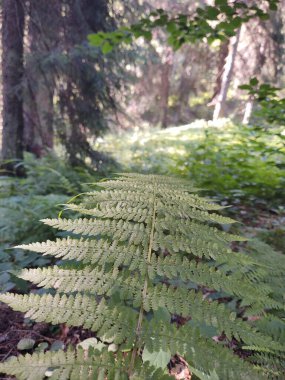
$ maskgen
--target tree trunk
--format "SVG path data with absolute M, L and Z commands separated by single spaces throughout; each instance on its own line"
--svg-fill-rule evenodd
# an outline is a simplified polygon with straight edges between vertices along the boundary
M 215 83 L 215 85 L 212 98 L 208 104 L 208 106 L 213 106 L 216 104 L 217 98 L 221 91 L 222 84 L 222 80 L 224 71 L 225 62 L 229 53 L 229 51 L 230 39 L 228 39 L 221 43 L 218 56 L 217 72 L 218 72 Z
M 243 117 L 242 124 L 247 125 L 249 124 L 253 109 L 253 105 L 254 101 L 253 97 L 250 96 L 248 100 L 245 105 L 244 115 Z
M 168 124 L 168 104 L 170 89 L 170 80 L 171 70 L 173 63 L 173 52 L 171 48 L 167 48 L 165 53 L 165 57 L 162 59 L 161 76 L 160 99 L 160 107 L 161 111 L 160 116 L 160 124 L 162 128 L 167 128 Z
M 229 44 L 228 54 L 227 55 L 220 81 L 220 87 L 215 100 L 210 103 L 215 104 L 215 107 L 213 115 L 213 120 L 215 121 L 220 118 L 224 116 L 224 109 L 228 91 L 232 77 L 235 60 L 237 52 L 240 35 L 240 28 L 237 32 L 236 36 L 232 37 Z
M 26 84 L 24 100 L 24 118 L 25 122 L 24 135 L 24 144 L 26 150 L 35 154 L 38 158 L 53 149 L 53 139 L 54 135 L 53 128 L 53 96 L 54 90 L 53 79 L 51 74 L 40 69 L 40 67 L 34 67 L 42 64 L 39 62 L 35 63 L 33 59 L 32 60 L 27 62 L 25 72 L 26 80 Z
M 54 74 L 50 66 L 45 64 L 47 54 L 50 54 L 57 47 L 58 39 L 54 32 L 53 23 L 59 22 L 60 12 L 60 6 L 57 0 L 52 0 L 40 2 L 37 0 L 30 0 L 28 33 L 29 45 L 29 53 L 27 56 L 25 70 L 25 85 L 24 107 L 25 125 L 24 138 L 26 151 L 27 150 L 40 157 L 53 148 L 53 139 L 54 135 L 53 126 L 53 98 L 55 86 Z
M 284 31 L 284 18 L 281 11 L 275 12 L 270 12 L 270 20 L 272 28 L 271 37 L 274 42 L 274 49 L 273 53 L 274 57 L 273 62 L 274 60 L 274 79 L 280 78 L 284 71 L 283 59 L 284 55 L 284 44 L 285 40 Z M 280 11 L 285 5 L 285 1 L 283 0 L 280 5 Z
M 3 120 L 2 143 L 2 159 L 5 160 L 23 159 L 23 131 L 24 127 L 23 114 L 22 80 L 23 78 L 23 45 L 24 23 L 24 10 L 22 0 L 2 0 L 2 70 L 3 92 Z M 8 162 L 3 165 L 7 171 L 18 175 L 22 174 L 23 170 L 19 168 L 17 170 L 14 162 Z
M 86 36 L 91 32 L 105 31 L 112 27 L 113 20 L 109 15 L 109 6 L 110 2 L 105 0 L 67 0 L 68 6 L 62 20 L 63 35 L 62 39 L 68 60 L 65 64 L 65 71 L 63 75 L 65 83 L 58 91 L 59 105 L 61 112 L 61 116 L 65 117 L 65 125 L 61 128 L 60 135 L 61 139 L 64 143 L 70 164 L 74 166 L 85 163 L 86 158 L 91 159 L 92 164 L 100 165 L 98 157 L 101 155 L 94 152 L 87 138 L 91 134 L 95 137 L 98 132 L 107 125 L 104 113 L 101 107 L 105 103 L 109 108 L 115 104 L 110 91 L 109 90 L 108 79 L 104 80 L 102 76 L 96 74 L 95 65 L 96 61 L 102 66 L 102 57 L 98 56 L 96 60 L 89 54 L 88 50 L 85 46 Z M 85 63 L 79 62 L 78 51 L 78 47 L 83 46 L 87 53 L 83 55 Z M 96 83 L 98 79 L 101 83 L 100 89 Z M 93 113 L 94 118 L 90 119 Z
M 162 67 L 161 80 L 161 105 L 160 103 L 161 110 L 160 123 L 162 128 L 167 128 L 168 124 L 168 103 L 169 95 L 170 83 L 169 79 L 170 67 L 169 63 L 165 63 Z
M 252 73 L 252 77 L 256 77 L 257 79 L 261 80 L 262 76 L 262 69 L 266 62 L 267 57 L 266 56 L 266 46 L 267 38 L 262 37 L 264 38 L 255 44 L 254 49 L 251 53 L 254 58 L 254 69 Z M 253 111 L 254 103 L 254 96 L 250 94 L 246 103 L 245 102 L 244 114 L 242 124 L 247 125 L 250 123 L 251 116 Z M 249 29 L 252 34 L 256 33 L 256 27 L 262 27 L 263 23 L 260 19 L 255 22 L 257 23 L 255 28 Z M 274 77 L 277 76 L 277 65 L 275 65 L 276 61 L 273 59 L 274 66 L 273 64 L 274 73 Z

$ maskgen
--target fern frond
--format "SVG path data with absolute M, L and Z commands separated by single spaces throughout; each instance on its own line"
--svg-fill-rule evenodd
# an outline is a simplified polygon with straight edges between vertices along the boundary
M 122 207 L 122 205 L 118 204 L 115 206 L 106 205 L 96 208 L 87 209 L 77 205 L 70 204 L 66 207 L 68 209 L 79 212 L 82 214 L 89 215 L 100 218 L 110 218 L 115 220 L 118 219 L 129 221 L 133 221 L 143 223 L 149 223 L 151 216 L 151 211 L 146 208 L 142 208 L 138 206 L 134 207 L 128 206 Z
M 26 317 L 30 318 L 36 321 L 41 322 L 45 321 L 54 324 L 65 323 L 70 326 L 82 326 L 87 329 L 98 332 L 98 336 L 102 336 L 106 334 L 111 337 L 116 336 L 116 342 L 120 343 L 127 338 L 131 340 L 135 333 L 135 324 L 136 312 L 129 310 L 126 314 L 123 308 L 107 306 L 105 299 L 96 302 L 95 298 L 89 295 L 79 293 L 75 295 L 63 295 L 57 294 L 53 296 L 50 294 L 45 294 L 41 296 L 36 294 L 22 295 L 7 293 L 0 295 L 0 301 L 4 302 L 10 306 L 15 310 L 25 312 Z
M 145 264 L 144 257 L 141 248 L 134 245 L 124 246 L 115 245 L 103 239 L 95 240 L 81 240 L 68 238 L 66 239 L 59 239 L 55 242 L 35 243 L 19 246 L 21 248 L 55 256 L 71 260 L 75 259 L 86 264 L 92 264 L 103 265 L 107 263 L 112 263 L 114 268 L 121 266 L 129 266 L 130 270 L 140 270 L 142 275 L 147 271 L 149 276 L 153 281 L 158 276 L 162 276 L 169 279 L 179 278 L 184 281 L 188 280 L 201 285 L 236 296 L 243 299 L 245 304 L 252 305 L 258 301 L 264 307 L 270 305 L 273 307 L 280 304 L 267 297 L 271 290 L 270 286 L 266 285 L 260 287 L 256 287 L 256 278 L 252 280 L 238 271 L 231 276 L 218 269 L 205 263 L 197 263 L 186 258 L 181 258 L 178 256 L 167 256 L 164 258 L 153 256 L 150 265 Z M 55 272 L 50 269 L 44 270 L 33 270 L 29 270 L 30 276 L 27 271 L 21 272 L 20 277 L 38 284 L 45 287 L 45 284 L 41 284 L 47 274 L 54 276 Z M 73 288 L 75 282 L 81 283 L 75 280 L 75 269 L 64 283 L 61 279 L 62 287 L 71 291 L 72 288 L 78 291 L 83 288 Z M 116 276 L 108 274 L 104 276 L 100 272 L 94 278 L 92 284 L 96 283 L 98 276 L 103 282 L 105 277 L 110 279 L 108 287 L 109 289 L 114 282 Z M 42 273 L 40 282 L 33 281 L 38 278 L 34 273 Z M 77 271 L 77 278 L 84 280 L 79 271 Z M 96 290 L 87 282 L 85 287 Z M 56 276 L 53 283 L 60 283 Z M 90 269 L 89 277 L 94 275 Z M 62 273 L 68 273 L 62 269 Z M 51 282 L 47 283 L 52 286 Z
M 200 258 L 204 257 L 207 258 L 214 258 L 220 254 L 227 254 L 231 251 L 221 244 L 215 242 L 204 240 L 197 236 L 191 236 L 187 237 L 178 233 L 175 233 L 167 235 L 159 229 L 154 236 L 153 246 L 154 250 L 166 250 L 172 254 L 182 253 L 185 252 L 191 254 Z
M 234 241 L 247 241 L 246 238 L 224 232 L 220 230 L 215 227 L 195 221 L 175 219 L 175 220 L 167 215 L 164 217 L 159 217 L 159 226 L 161 230 L 167 230 L 173 232 L 178 232 L 183 235 L 188 236 L 189 234 L 199 236 L 201 237 L 201 234 L 203 234 L 203 237 L 209 240 L 216 242 L 221 242 L 226 243 Z
M 257 347 L 266 347 L 273 350 L 285 350 L 278 342 L 274 342 L 271 338 L 255 331 L 251 326 L 236 317 L 235 313 L 229 311 L 224 305 L 214 301 L 210 302 L 203 300 L 203 295 L 186 289 L 175 289 L 162 285 L 158 285 L 150 289 L 147 297 L 144 301 L 144 307 L 146 311 L 153 310 L 158 310 L 159 307 L 166 308 L 170 313 L 175 314 L 179 309 L 179 314 L 184 317 L 191 316 L 191 319 L 200 323 L 202 320 L 205 324 L 216 328 L 217 335 L 224 333 L 229 338 L 235 337 L 237 340 L 241 340 L 245 343 L 251 343 Z
M 106 263 L 114 263 L 114 267 L 122 265 L 130 265 L 138 260 L 143 260 L 143 251 L 142 247 L 133 244 L 121 245 L 105 239 L 92 240 L 76 239 L 67 238 L 63 239 L 58 239 L 55 241 L 49 241 L 42 243 L 31 243 L 31 244 L 16 246 L 20 248 L 28 250 L 69 260 L 74 260 L 81 261 L 86 264 L 95 264 L 102 265 Z
M 70 237 L 57 240 L 18 246 L 25 249 L 66 260 L 62 264 L 48 268 L 23 270 L 16 275 L 48 290 L 44 295 L 32 294 L 28 295 L 8 294 L 0 295 L 0 300 L 21 311 L 33 320 L 80 326 L 94 331 L 99 338 L 109 338 L 129 351 L 120 360 L 119 353 L 110 358 L 100 354 L 91 358 L 88 374 L 83 364 L 78 363 L 79 371 L 71 369 L 81 354 L 70 353 L 70 366 L 66 370 L 67 353 L 60 357 L 63 364 L 55 368 L 52 376 L 52 380 L 75 379 L 92 374 L 97 378 L 120 379 L 124 376 L 133 379 L 164 379 L 166 374 L 141 364 L 141 353 L 145 348 L 150 352 L 159 352 L 164 348 L 173 354 L 180 353 L 197 372 L 209 377 L 214 372 L 221 380 L 250 379 L 263 379 L 269 374 L 280 373 L 280 363 L 284 362 L 284 336 L 283 331 L 284 302 L 278 282 L 283 278 L 284 272 L 277 263 L 257 254 L 250 255 L 233 252 L 229 247 L 229 242 L 247 240 L 221 231 L 214 223 L 231 224 L 234 220 L 214 213 L 223 207 L 195 194 L 196 189 L 185 180 L 154 175 L 137 175 L 132 173 L 98 184 L 99 191 L 88 192 L 79 205 L 68 204 L 67 208 L 87 216 L 79 219 L 43 219 L 45 224 L 69 233 Z M 2 364 L 2 370 L 15 366 L 21 379 L 40 379 L 43 373 L 25 369 L 24 357 Z M 220 292 L 238 302 L 237 313 L 233 312 L 223 303 L 209 300 L 204 291 Z M 191 321 L 179 328 L 169 320 L 177 316 Z M 239 359 L 227 345 L 227 341 L 236 347 L 247 360 Z M 53 353 L 35 357 L 43 363 L 51 362 Z M 213 336 L 225 338 L 223 343 L 213 343 Z M 158 323 L 157 316 L 160 312 L 164 315 Z M 23 361 L 23 373 L 20 368 L 19 361 Z M 27 356 L 27 362 L 34 359 Z M 197 290 L 189 290 L 193 285 Z
M 257 302 L 261 303 L 264 307 L 270 303 L 276 303 L 277 306 L 282 307 L 279 303 L 270 298 L 269 295 L 272 290 L 270 286 L 265 284 L 258 289 L 255 285 L 257 280 L 252 280 L 242 273 L 238 272 L 231 274 L 224 273 L 224 272 L 215 266 L 210 266 L 206 263 L 197 263 L 184 257 L 184 258 L 177 257 L 169 255 L 163 258 L 159 257 L 153 257 L 150 265 L 148 268 L 149 277 L 153 279 L 158 275 L 168 279 L 180 279 L 185 282 L 190 281 L 198 285 L 224 292 L 229 295 L 233 295 L 239 298 L 242 298 L 245 304 L 251 305 Z
M 199 189 L 193 186 L 189 181 L 179 178 L 174 178 L 166 176 L 158 175 L 142 175 L 134 173 L 133 177 L 129 174 L 122 173 L 121 176 L 114 180 L 109 180 L 96 184 L 99 186 L 109 189 L 113 189 L 128 190 L 133 189 L 137 192 L 145 192 L 148 188 L 153 189 L 153 184 L 160 183 L 160 190 L 167 190 L 171 189 L 171 188 L 180 192 L 192 192 L 196 193 Z
M 76 269 L 62 269 L 59 267 L 55 266 L 47 268 L 28 269 L 20 271 L 17 275 L 18 277 L 31 282 L 45 288 L 52 288 L 56 289 L 60 292 L 68 293 L 73 292 L 90 292 L 90 290 L 98 295 L 108 294 L 108 291 L 114 287 L 119 273 L 118 268 L 116 268 L 112 271 L 106 272 L 102 269 L 97 268 L 95 269 L 88 267 L 82 270 Z
M 69 349 L 67 352 L 61 351 L 53 352 L 28 354 L 14 358 L 5 363 L 0 364 L 0 372 L 4 372 L 16 376 L 18 380 L 39 380 L 44 379 L 48 375 L 50 379 L 71 380 L 69 379 L 83 380 L 104 379 L 107 375 L 109 380 L 119 380 L 128 379 L 127 372 L 127 368 L 122 357 L 115 359 L 114 356 L 107 352 L 101 353 L 97 351 L 90 351 L 88 352 L 81 350 L 74 351 Z
M 145 236 L 147 233 L 145 225 L 142 223 L 137 223 L 135 224 L 121 220 L 117 221 L 113 220 L 94 220 L 85 218 L 83 219 L 70 220 L 66 219 L 44 219 L 41 221 L 45 224 L 61 230 L 72 232 L 76 234 L 81 234 L 85 236 L 92 236 L 105 235 L 109 237 L 112 237 L 118 241 L 125 241 L 127 240 L 131 243 L 138 245 L 145 241 Z
M 220 344 L 200 336 L 200 332 L 187 324 L 177 329 L 175 325 L 164 322 L 153 321 L 143 329 L 143 338 L 146 346 L 149 351 L 158 351 L 161 346 L 165 349 L 169 349 L 172 354 L 178 353 L 184 357 L 191 366 L 208 374 L 215 369 L 220 379 L 243 379 L 258 380 L 267 379 L 263 376 L 262 371 L 256 371 L 250 364 L 234 355 L 231 351 L 224 347 Z
M 278 355 L 270 353 L 260 352 L 256 353 L 250 357 L 250 361 L 258 368 L 266 374 L 266 376 L 267 380 L 279 380 L 283 379 L 284 373 L 285 364 L 285 360 L 284 356 L 282 357 L 278 357 Z

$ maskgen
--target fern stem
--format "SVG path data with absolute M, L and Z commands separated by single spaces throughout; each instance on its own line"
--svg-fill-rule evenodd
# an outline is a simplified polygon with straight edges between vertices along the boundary
M 139 339 L 141 332 L 144 314 L 144 301 L 147 295 L 148 281 L 148 274 L 146 274 L 144 284 L 142 295 L 142 301 L 139 314 L 138 321 L 136 329 L 136 338 L 134 347 L 132 353 L 129 370 L 129 375 L 131 376 L 133 372 L 135 360 L 137 354 Z M 154 236 L 154 232 L 156 219 L 156 192 L 154 188 L 153 201 L 153 212 L 151 222 L 151 228 L 149 241 L 148 248 L 147 263 L 151 264 L 152 249 Z

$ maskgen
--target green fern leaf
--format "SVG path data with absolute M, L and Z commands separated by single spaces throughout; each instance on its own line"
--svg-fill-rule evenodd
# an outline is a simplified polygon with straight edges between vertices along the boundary
M 164 176 L 128 173 L 115 179 L 98 183 L 97 190 L 86 194 L 79 204 L 67 204 L 68 209 L 83 215 L 80 219 L 44 219 L 43 223 L 68 233 L 69 237 L 41 243 L 34 243 L 17 247 L 64 259 L 62 264 L 40 269 L 26 269 L 14 274 L 23 279 L 50 290 L 42 295 L 35 294 L 23 295 L 7 293 L 0 295 L 0 300 L 34 320 L 50 322 L 54 324 L 63 323 L 72 326 L 81 326 L 94 332 L 99 339 L 110 340 L 119 345 L 117 353 L 86 353 L 72 351 L 29 355 L 8 361 L 0 365 L 0 370 L 16 376 L 20 379 L 43 379 L 47 370 L 51 368 L 51 380 L 75 379 L 165 379 L 169 377 L 165 368 L 170 355 L 179 354 L 184 357 L 198 377 L 210 378 L 211 374 L 218 379 L 262 379 L 281 374 L 284 361 L 284 301 L 279 283 L 284 276 L 284 272 L 275 261 L 262 254 L 263 246 L 250 255 L 230 251 L 229 242 L 247 240 L 222 231 L 215 224 L 231 224 L 235 221 L 214 212 L 224 208 L 195 194 L 196 190 L 188 181 Z M 232 312 L 226 304 L 208 299 L 207 294 L 221 292 L 239 305 L 239 314 Z M 245 359 L 238 357 L 230 348 L 236 346 Z M 184 325 L 177 328 L 175 321 L 178 317 L 185 321 Z M 219 340 L 223 336 L 223 342 L 215 343 L 213 339 Z M 146 365 L 152 361 L 153 367 Z

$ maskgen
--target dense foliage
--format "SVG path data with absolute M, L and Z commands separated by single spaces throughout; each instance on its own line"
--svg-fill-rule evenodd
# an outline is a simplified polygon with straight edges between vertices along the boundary
M 278 93 L 282 88 L 275 87 L 267 83 L 260 83 L 257 78 L 252 78 L 248 84 L 241 85 L 240 88 L 247 91 L 251 98 L 255 100 L 258 106 L 257 110 L 255 110 L 255 116 L 258 117 L 258 125 L 263 126 L 266 121 L 265 127 L 270 134 L 270 124 L 276 125 L 275 124 L 285 126 L 285 117 L 284 113 L 285 103 L 285 98 L 278 95 Z M 282 138 L 285 139 L 284 135 L 278 135 Z M 273 133 L 276 132 L 273 128 Z
M 20 282 L 12 275 L 12 271 L 21 268 L 28 266 L 41 266 L 50 262 L 49 258 L 43 258 L 36 254 L 16 249 L 16 250 L 10 248 L 21 243 L 29 243 L 37 239 L 41 240 L 55 237 L 55 233 L 45 226 L 35 223 L 35 219 L 40 213 L 44 218 L 52 217 L 58 213 L 59 209 L 59 205 L 64 203 L 73 196 L 87 189 L 87 183 L 93 181 L 96 173 L 86 167 L 76 168 L 72 168 L 66 163 L 60 159 L 54 156 L 49 156 L 36 161 L 32 155 L 26 155 L 24 162 L 18 162 L 19 167 L 25 165 L 28 177 L 24 178 L 13 178 L 4 176 L 0 177 L 0 291 L 2 292 L 14 287 L 16 284 L 26 291 L 27 287 L 24 282 Z
M 98 142 L 97 147 L 112 154 L 123 166 L 125 170 L 134 170 L 138 171 L 180 175 L 193 180 L 212 196 L 218 197 L 223 201 L 235 202 L 246 201 L 250 203 L 259 200 L 279 205 L 283 205 L 284 195 L 285 162 L 284 135 L 283 128 L 271 128 L 271 134 L 259 128 L 237 125 L 226 119 L 215 123 L 201 120 L 185 126 L 170 128 L 164 131 L 154 130 L 133 131 L 109 135 Z
M 213 223 L 232 224 L 233 220 L 213 212 L 223 207 L 195 195 L 196 190 L 188 181 L 175 178 L 153 175 L 126 174 L 116 179 L 98 183 L 99 190 L 86 193 L 80 204 L 68 204 L 67 209 L 77 211 L 85 216 L 79 219 L 43 219 L 45 224 L 68 232 L 68 237 L 42 243 L 34 243 L 18 247 L 63 259 L 63 264 L 41 269 L 25 269 L 15 273 L 18 277 L 50 290 L 41 295 L 37 294 L 22 295 L 7 293 L 0 296 L 0 300 L 7 303 L 16 310 L 24 311 L 30 319 L 85 327 L 94 331 L 102 343 L 101 351 L 42 353 L 12 359 L 0 365 L 0 370 L 16 376 L 21 380 L 32 378 L 43 379 L 49 372 L 53 379 L 72 379 L 100 378 L 161 379 L 168 378 L 166 366 L 172 356 L 178 353 L 186 358 L 194 374 L 203 379 L 214 374 L 219 379 L 236 379 L 236 374 L 245 379 L 263 379 L 278 377 L 284 363 L 283 337 L 279 330 L 274 330 L 273 323 L 282 331 L 282 296 L 275 286 L 284 276 L 279 261 L 271 260 L 264 265 L 262 255 L 252 256 L 233 252 L 229 248 L 229 242 L 245 239 L 220 231 Z M 239 303 L 238 312 L 234 312 L 227 303 L 221 304 L 205 289 L 212 289 Z M 244 360 L 233 354 L 230 348 L 234 345 L 244 352 Z M 213 337 L 222 337 L 220 344 L 213 342 Z M 184 318 L 185 322 L 178 328 L 178 319 Z M 274 281 L 270 280 L 274 272 Z
M 107 33 L 101 32 L 89 35 L 89 41 L 93 45 L 102 47 L 103 53 L 108 53 L 116 46 L 121 43 L 130 43 L 134 37 L 136 38 L 143 37 L 150 41 L 154 29 L 158 27 L 164 27 L 169 35 L 168 42 L 174 49 L 178 49 L 185 43 L 192 43 L 205 39 L 210 43 L 217 39 L 222 40 L 235 35 L 237 30 L 244 23 L 258 17 L 262 19 L 266 19 L 270 16 L 260 8 L 258 4 L 248 5 L 247 2 L 241 1 L 230 3 L 226 0 L 216 0 L 214 6 L 197 7 L 194 15 L 180 14 L 176 17 L 172 17 L 162 9 L 158 9 L 152 12 L 146 17 L 139 20 L 139 22 L 128 27 L 123 27 L 118 30 Z M 269 6 L 269 10 L 277 10 L 277 5 L 280 0 L 266 0 Z

